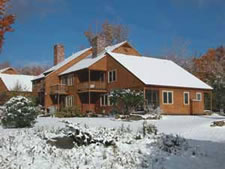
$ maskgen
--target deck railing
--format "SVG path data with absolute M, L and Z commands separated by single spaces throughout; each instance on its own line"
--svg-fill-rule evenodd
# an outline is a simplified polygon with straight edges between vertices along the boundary
M 57 84 L 50 87 L 50 93 L 53 94 L 67 94 L 68 92 L 68 86 L 63 84 Z
M 83 82 L 78 84 L 78 90 L 81 90 L 79 91 L 84 90 L 102 90 L 106 89 L 106 83 L 101 81 L 91 81 L 89 82 Z

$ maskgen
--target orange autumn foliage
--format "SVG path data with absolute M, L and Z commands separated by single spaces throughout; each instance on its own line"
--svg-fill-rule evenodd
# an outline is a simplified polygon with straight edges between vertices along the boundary
M 225 49 L 224 47 L 220 47 L 216 49 L 209 49 L 208 52 L 199 58 L 193 59 L 194 65 L 195 70 L 194 71 L 197 76 L 201 79 L 205 81 L 212 79 L 215 79 L 216 76 L 224 74 L 225 70 Z
M 14 29 L 10 26 L 14 23 L 15 19 L 15 16 L 10 14 L 7 14 L 7 10 L 9 5 L 8 5 L 10 0 L 0 0 L 0 48 L 1 50 L 4 42 L 5 33 L 8 32 L 12 32 L 13 30 Z

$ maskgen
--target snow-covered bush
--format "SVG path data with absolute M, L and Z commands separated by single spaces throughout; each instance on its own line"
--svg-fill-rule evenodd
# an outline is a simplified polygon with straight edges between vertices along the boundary
M 31 127 L 35 122 L 35 118 L 36 120 L 38 112 L 36 109 L 33 105 L 32 102 L 25 97 L 21 96 L 16 96 L 18 97 L 13 97 L 7 102 L 6 102 L 4 106 L 2 115 L 1 120 L 3 127 L 10 128 L 14 128 Z
M 145 111 L 148 115 L 151 115 L 147 118 L 150 119 L 160 119 L 162 114 L 163 114 L 163 111 L 159 108 L 161 107 L 154 108 L 154 106 L 146 106 Z
M 144 137 L 148 134 L 152 135 L 151 134 L 157 135 L 157 133 L 158 131 L 156 126 L 152 124 L 148 123 L 146 122 L 148 121 L 144 121 L 143 124 L 143 135 Z
M 66 121 L 62 121 L 66 124 L 66 127 L 60 131 L 60 135 L 61 136 L 52 138 L 47 141 L 50 145 L 56 146 L 57 148 L 70 149 L 76 146 L 87 146 L 91 144 L 101 144 L 107 147 L 115 145 L 114 139 L 112 137 L 112 133 L 115 133 L 113 128 L 112 130 L 104 128 L 99 128 L 98 130 L 92 131 L 87 128 L 83 127 L 82 127 L 78 124 L 74 124 L 70 122 Z M 65 144 L 69 144 L 67 145 L 63 145 L 63 143 Z
M 123 89 L 115 89 L 117 90 L 113 90 L 110 94 L 110 101 L 113 106 L 120 112 L 124 114 L 127 114 L 134 113 L 136 108 L 143 106 L 144 102 L 144 95 L 143 91 L 139 90 Z
M 188 143 L 185 139 L 177 135 L 176 136 L 172 135 L 162 135 L 162 137 L 160 137 L 159 142 L 160 146 L 159 146 L 162 150 L 167 152 L 170 153 L 176 154 L 183 151 L 187 150 L 189 148 Z

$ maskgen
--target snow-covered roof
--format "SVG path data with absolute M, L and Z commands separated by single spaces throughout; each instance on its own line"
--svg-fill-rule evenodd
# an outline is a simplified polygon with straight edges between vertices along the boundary
M 41 79 L 45 77 L 45 75 L 43 73 L 39 75 L 34 77 L 34 79 L 32 81 Z
M 101 59 L 105 56 L 105 52 L 101 54 L 94 58 L 93 59 L 92 54 L 88 56 L 84 59 L 77 63 L 72 66 L 65 71 L 60 74 L 61 75 L 67 74 L 73 72 L 84 69 L 89 67 Z
M 75 53 L 71 56 L 67 58 L 63 61 L 52 67 L 44 72 L 44 74 L 49 73 L 56 70 L 60 68 L 71 61 L 84 53 L 90 49 L 92 48 L 86 48 L 86 49 L 79 51 Z
M 7 67 L 3 69 L 0 69 L 0 73 L 4 73 L 6 71 L 10 69 L 14 69 L 11 67 Z
M 128 41 L 123 41 L 125 42 L 118 43 L 118 44 L 106 47 L 102 52 L 98 54 L 98 56 L 93 58 L 92 55 L 92 54 L 88 56 L 79 62 L 75 64 L 60 74 L 61 75 L 63 75 L 73 72 L 80 70 L 85 69 L 89 67 L 104 57 L 107 52 L 112 52 L 112 51 L 126 43 Z
M 35 77 L 36 76 L 21 75 L 17 75 L 1 74 L 0 72 L 0 80 L 1 78 L 3 82 L 9 91 L 13 91 L 17 86 L 18 85 L 20 86 L 22 91 L 27 92 L 32 92 L 32 81 Z
M 134 56 L 130 57 L 126 56 L 128 55 L 109 52 L 107 53 L 110 55 L 133 74 L 145 84 L 148 85 L 166 86 L 177 87 L 193 88 L 204 89 L 212 89 L 212 87 L 211 87 L 190 73 L 170 60 L 161 59 L 146 57 Z

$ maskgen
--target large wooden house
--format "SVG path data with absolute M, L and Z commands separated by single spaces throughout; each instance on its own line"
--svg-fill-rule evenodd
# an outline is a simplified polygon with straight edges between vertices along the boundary
M 133 89 L 140 89 L 144 91 L 144 96 L 146 100 L 146 104 L 161 108 L 165 114 L 177 114 L 181 115 L 186 114 L 203 114 L 205 109 L 211 109 L 210 101 L 212 88 L 170 60 L 152 58 L 141 56 L 140 53 L 127 42 L 123 42 L 115 45 L 106 47 L 104 39 L 97 36 L 93 41 L 93 46 L 76 53 L 64 60 L 64 49 L 62 45 L 56 45 L 54 48 L 54 66 L 33 80 L 33 90 L 39 97 L 42 104 L 47 108 L 54 107 L 59 109 L 64 107 L 79 106 L 83 112 L 87 112 L 106 113 L 110 111 L 111 107 L 108 95 L 111 90 L 116 89 L 128 88 Z

